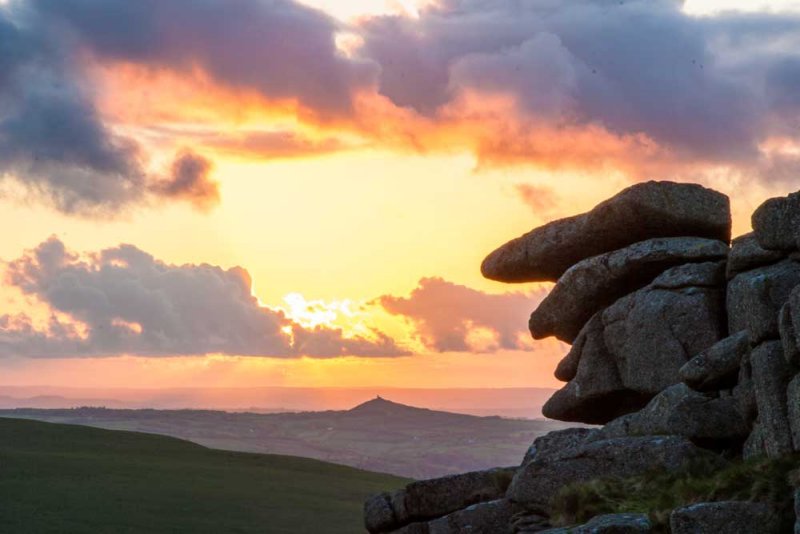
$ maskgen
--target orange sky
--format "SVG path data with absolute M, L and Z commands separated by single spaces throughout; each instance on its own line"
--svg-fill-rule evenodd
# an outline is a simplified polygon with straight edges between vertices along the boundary
M 240 356 L 235 354 L 50 358 L 7 357 L 0 362 L 2 384 L 134 387 L 211 386 L 340 386 L 465 387 L 558 386 L 551 371 L 567 346 L 551 340 L 498 349 L 494 325 L 467 318 L 468 350 L 437 350 L 423 329 L 431 326 L 423 309 L 418 317 L 391 313 L 375 302 L 384 295 L 410 299 L 426 277 L 438 277 L 450 284 L 488 295 L 539 291 L 541 286 L 511 287 L 482 279 L 478 268 L 483 257 L 500 244 L 550 220 L 584 211 L 640 178 L 699 180 L 733 196 L 734 236 L 749 231 L 749 214 L 767 197 L 787 193 L 787 185 L 752 181 L 736 165 L 689 158 L 641 133 L 616 131 L 602 126 L 533 125 L 518 117 L 519 103 L 509 95 L 487 89 L 465 90 L 442 107 L 434 120 L 368 90 L 354 95 L 354 112 L 347 117 L 323 116 L 291 99 L 268 98 L 252 89 L 222 85 L 198 68 L 179 70 L 84 57 L 97 110 L 117 134 L 134 139 L 142 149 L 147 170 L 165 176 L 176 153 L 188 147 L 209 159 L 221 201 L 211 209 L 197 210 L 184 203 L 152 200 L 109 218 L 65 213 L 37 200 L 28 189 L 6 181 L 0 201 L 0 225 L 7 230 L 0 242 L 0 258 L 10 263 L 55 235 L 72 252 L 88 255 L 128 242 L 169 266 L 208 264 L 226 269 L 242 266 L 253 280 L 252 292 L 262 306 L 305 328 L 341 328 L 345 337 L 362 336 L 372 341 L 379 331 L 393 338 L 408 355 L 381 358 L 344 356 L 332 358 Z M 333 2 L 305 0 L 349 23 L 361 16 L 392 12 L 413 20 L 427 2 L 354 0 Z M 35 297 L 7 284 L 2 291 L 8 313 L 27 313 L 41 326 L 52 310 Z M 708 15 L 725 8 L 744 8 L 745 2 L 689 0 L 685 12 Z M 765 154 L 797 151 L 795 141 L 773 136 L 761 143 Z M 341 33 L 341 53 L 347 55 L 350 36 L 345 25 Z M 527 317 L 520 312 L 515 328 L 524 333 Z M 773 2 L 772 9 L 796 8 L 796 3 Z

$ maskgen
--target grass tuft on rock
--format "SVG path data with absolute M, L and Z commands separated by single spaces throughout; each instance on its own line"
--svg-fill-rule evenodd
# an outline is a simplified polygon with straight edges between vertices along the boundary
M 743 461 L 734 461 L 720 470 L 719 464 L 701 461 L 689 464 L 682 470 L 673 472 L 655 471 L 631 478 L 603 478 L 569 485 L 563 488 L 552 501 L 551 520 L 556 526 L 565 526 L 583 523 L 597 515 L 611 513 L 645 513 L 649 515 L 658 532 L 668 532 L 669 514 L 673 509 L 696 503 L 733 500 L 766 502 L 772 504 L 777 513 L 784 517 L 788 526 L 794 520 L 793 507 L 794 487 L 800 486 L 800 454 L 791 454 L 777 459 L 759 458 Z

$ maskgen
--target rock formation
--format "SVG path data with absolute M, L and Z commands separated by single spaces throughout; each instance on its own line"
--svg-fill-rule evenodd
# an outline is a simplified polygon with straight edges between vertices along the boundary
M 626 478 L 657 470 L 676 470 L 698 460 L 719 469 L 734 457 L 779 457 L 800 450 L 800 193 L 766 201 L 752 216 L 753 232 L 730 241 L 731 224 L 728 198 L 719 193 L 693 184 L 650 182 L 632 186 L 586 213 L 546 224 L 496 249 L 481 265 L 485 277 L 506 282 L 554 281 L 554 288 L 531 315 L 529 326 L 534 339 L 552 336 L 573 345 L 554 372 L 565 385 L 544 405 L 543 414 L 558 420 L 605 425 L 600 428 L 577 427 L 544 435 L 532 444 L 519 467 L 414 483 L 399 492 L 372 497 L 365 507 L 367 529 L 373 533 L 398 532 L 414 533 L 653 532 L 650 518 L 640 514 L 607 514 L 568 529 L 551 527 L 549 514 L 560 491 L 569 485 L 608 476 Z M 728 501 L 700 503 L 673 510 L 669 520 L 672 533 L 778 532 L 780 526 L 768 504 Z M 795 499 L 800 514 L 800 490 Z

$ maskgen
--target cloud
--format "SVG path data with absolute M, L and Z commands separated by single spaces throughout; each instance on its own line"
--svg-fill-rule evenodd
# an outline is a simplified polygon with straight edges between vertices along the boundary
M 560 199 L 556 192 L 550 187 L 523 183 L 514 186 L 519 196 L 533 211 L 537 215 L 541 217 L 546 217 L 559 207 L 560 203 Z
M 156 192 L 160 197 L 168 199 L 184 199 L 200 210 L 206 211 L 219 203 L 220 197 L 217 183 L 210 179 L 209 174 L 212 168 L 212 164 L 209 160 L 186 150 L 173 163 L 169 177 L 152 185 L 151 190 Z
M 414 325 L 423 344 L 429 349 L 441 352 L 493 352 L 501 349 L 518 350 L 530 348 L 530 337 L 525 319 L 544 296 L 544 291 L 535 291 L 527 294 L 519 292 L 495 295 L 486 293 L 435 277 L 421 279 L 418 285 L 407 298 L 388 295 L 382 296 L 375 301 L 388 312 L 406 318 Z
M 346 58 L 336 50 L 335 33 L 341 29 L 335 20 L 322 12 L 289 0 L 256 1 L 252 0 L 173 0 L 166 2 L 158 0 L 27 0 L 46 23 L 62 28 L 85 48 L 104 60 L 130 62 L 169 69 L 189 74 L 193 68 L 199 68 L 222 85 L 255 90 L 270 99 L 290 99 L 317 113 L 343 114 L 351 110 L 353 92 L 369 83 L 374 73 L 374 64 Z
M 408 108 L 450 129 L 472 123 L 460 140 L 486 162 L 572 165 L 586 169 L 606 164 L 641 179 L 653 171 L 700 164 L 758 168 L 763 142 L 776 134 L 789 134 L 800 145 L 797 132 L 800 47 L 800 17 L 796 14 L 731 13 L 713 17 L 693 17 L 681 11 L 681 3 L 670 0 L 543 2 L 517 2 L 505 0 L 448 0 L 421 10 L 419 19 L 390 16 L 371 18 L 361 26 L 364 43 L 361 53 L 380 64 L 379 92 L 395 105 Z M 590 137 L 612 150 L 595 149 Z
M 51 308 L 53 315 L 45 327 L 37 326 L 26 316 L 5 316 L 0 319 L 0 354 L 52 358 L 128 355 L 157 356 L 220 354 L 279 357 L 283 358 L 305 356 L 324 358 L 347 355 L 385 357 L 409 354 L 383 333 L 374 330 L 369 337 L 347 337 L 342 330 L 321 326 L 306 328 L 288 318 L 283 311 L 261 306 L 252 294 L 252 284 L 248 273 L 240 267 L 225 269 L 210 265 L 167 265 L 130 244 L 108 249 L 83 258 L 69 251 L 59 239 L 52 238 L 8 264 L 7 282 Z
M 329 137 L 318 140 L 307 137 L 298 132 L 282 130 L 280 131 L 246 131 L 228 135 L 213 134 L 200 137 L 205 145 L 221 151 L 238 155 L 251 156 L 266 160 L 297 158 L 338 152 L 350 148 L 346 143 L 333 137 Z
M 0 10 L 0 44 L 3 50 L 0 69 L 0 179 L 13 179 L 22 184 L 29 192 L 46 199 L 62 212 L 88 214 L 112 214 L 138 203 L 146 203 L 159 197 L 160 189 L 151 187 L 154 178 L 146 168 L 146 157 L 135 140 L 118 134 L 101 117 L 92 98 L 91 91 L 84 85 L 85 70 L 71 41 L 65 39 L 52 26 L 41 21 L 28 3 L 15 3 L 12 7 Z
M 767 148 L 779 137 L 800 148 L 800 15 L 789 13 L 728 13 L 700 17 L 686 14 L 676 0 L 592 0 L 523 2 L 510 0 L 442 0 L 420 9 L 417 16 L 394 15 L 366 17 L 349 25 L 293 0 L 136 0 L 12 0 L 0 12 L 0 176 L 16 180 L 66 213 L 115 213 L 133 206 L 180 200 L 205 210 L 216 202 L 216 188 L 196 163 L 178 154 L 173 168 L 196 168 L 191 187 L 176 195 L 150 167 L 154 157 L 130 134 L 143 124 L 119 125 L 99 110 L 96 80 L 89 73 L 112 76 L 127 68 L 199 84 L 265 114 L 283 112 L 296 130 L 282 126 L 199 139 L 199 147 L 268 159 L 320 154 L 363 145 L 420 151 L 472 151 L 480 166 L 529 164 L 545 169 L 617 171 L 632 179 L 696 176 L 721 169 L 768 184 L 784 176 L 792 151 L 774 152 Z M 236 105 L 222 105 L 210 115 L 235 124 L 240 111 Z M 207 131 L 218 125 L 197 120 L 199 112 L 186 121 Z M 349 36 L 346 51 L 336 46 L 344 32 Z M 146 100 L 170 98 L 155 91 Z

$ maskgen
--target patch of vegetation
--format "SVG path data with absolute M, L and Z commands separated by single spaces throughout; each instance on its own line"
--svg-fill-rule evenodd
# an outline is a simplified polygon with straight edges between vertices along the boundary
M 285 533 L 319 532 L 350 533 L 363 531 L 362 508 L 364 499 L 371 494 L 402 487 L 408 480 L 314 460 L 295 457 L 219 451 L 170 437 L 22 420 L 0 419 L 0 532 L 51 533 Z
M 669 514 L 673 509 L 694 503 L 733 500 L 766 502 L 774 506 L 775 512 L 785 518 L 787 531 L 791 531 L 790 524 L 794 521 L 793 504 L 794 487 L 800 482 L 800 454 L 792 454 L 777 459 L 759 458 L 746 461 L 734 461 L 722 468 L 710 462 L 699 462 L 688 465 L 684 470 L 673 472 L 655 471 L 633 478 L 605 478 L 569 485 L 562 489 L 553 501 L 551 513 L 554 524 L 564 526 L 583 523 L 597 515 L 611 513 L 645 513 L 649 515 L 658 532 L 668 532 Z

